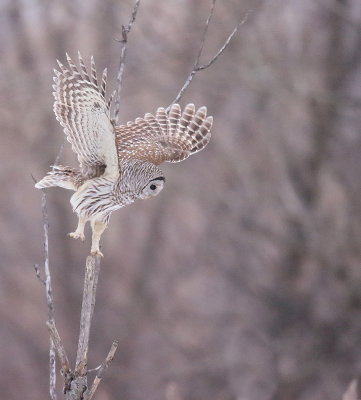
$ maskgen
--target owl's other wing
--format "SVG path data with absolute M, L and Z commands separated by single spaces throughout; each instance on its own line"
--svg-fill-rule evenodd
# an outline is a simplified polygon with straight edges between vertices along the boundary
M 56 76 L 54 77 L 53 94 L 55 99 L 54 110 L 56 117 L 64 129 L 67 139 L 71 144 L 73 150 L 77 155 L 83 175 L 96 175 L 98 170 L 106 167 L 108 172 L 118 171 L 118 161 L 115 143 L 115 135 L 114 128 L 110 120 L 109 104 L 106 103 L 105 95 L 106 83 L 106 70 L 103 71 L 101 85 L 98 84 L 93 56 L 91 60 L 91 73 L 89 75 L 79 52 L 79 70 L 67 54 L 68 66 L 64 66 L 58 61 L 60 71 L 54 70 Z
M 130 159 L 138 159 L 151 162 L 157 165 L 165 161 L 172 162 L 178 162 L 203 149 L 209 142 L 211 135 L 210 130 L 214 119 L 210 116 L 207 117 L 207 111 L 206 107 L 201 107 L 196 112 L 194 104 L 188 104 L 184 109 L 182 113 L 179 104 L 172 104 L 168 114 L 164 108 L 158 108 L 155 117 L 151 114 L 145 114 L 144 118 L 138 118 L 133 122 L 129 122 L 125 125 L 116 127 L 116 141 L 119 161 Z

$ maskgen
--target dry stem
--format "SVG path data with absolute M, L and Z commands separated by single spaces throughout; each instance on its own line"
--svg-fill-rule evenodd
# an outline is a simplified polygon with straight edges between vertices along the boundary
M 47 321 L 46 325 L 47 325 L 53 344 L 58 356 L 61 365 L 61 369 L 63 374 L 70 370 L 68 356 L 67 358 L 66 352 L 59 334 L 54 321 Z
M 54 309 L 54 305 L 52 289 L 51 276 L 49 266 L 49 240 L 48 236 L 49 232 L 49 225 L 47 207 L 47 198 L 46 191 L 43 189 L 42 194 L 41 207 L 42 213 L 44 237 L 44 273 L 45 277 L 43 280 L 41 279 L 39 269 L 35 266 L 36 273 L 38 278 L 45 286 L 47 304 L 48 312 L 48 322 L 55 326 Z M 54 351 L 55 344 L 51 336 L 50 338 L 49 353 L 49 386 L 50 398 L 53 400 L 57 400 L 56 391 L 56 361 Z
M 229 45 L 232 39 L 242 25 L 246 22 L 251 11 L 248 11 L 244 17 L 237 25 L 225 41 L 218 51 L 208 62 L 204 64 L 200 64 L 200 60 L 203 50 L 208 30 L 213 14 L 216 0 L 212 0 L 210 11 L 207 19 L 205 25 L 199 48 L 195 62 L 191 71 L 185 81 L 182 87 L 177 95 L 170 105 L 168 106 L 167 111 L 169 110 L 172 104 L 179 102 L 185 91 L 189 86 L 193 79 L 196 73 L 209 67 L 213 64 Z
M 120 106 L 120 94 L 122 87 L 124 69 L 125 63 L 127 46 L 128 40 L 128 36 L 134 23 L 136 19 L 138 9 L 140 4 L 140 0 L 136 0 L 133 9 L 129 22 L 126 26 L 122 24 L 122 38 L 120 41 L 121 45 L 120 60 L 119 68 L 117 76 L 117 87 L 115 95 L 115 100 L 114 119 L 116 124 L 118 125 L 119 114 Z
M 113 359 L 118 346 L 118 341 L 114 341 L 110 349 L 106 358 L 103 362 L 99 368 L 95 377 L 92 385 L 90 389 L 86 394 L 84 398 L 84 400 L 91 400 L 99 384 L 102 379 L 104 372 L 109 366 L 109 365 Z
M 85 376 L 87 373 L 87 361 L 88 347 L 91 323 L 94 310 L 96 295 L 97 284 L 100 271 L 100 260 L 99 256 L 93 256 L 89 255 L 86 260 L 86 264 L 84 285 L 82 307 L 81 311 L 80 328 L 78 347 L 76 360 L 75 375 L 78 376 Z

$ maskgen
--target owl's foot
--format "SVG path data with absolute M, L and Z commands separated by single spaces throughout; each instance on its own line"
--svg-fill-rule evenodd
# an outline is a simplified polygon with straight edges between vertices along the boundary
M 100 239 L 101 235 L 104 231 L 107 225 L 107 224 L 100 221 L 93 221 L 95 220 L 91 221 L 92 233 L 92 238 L 91 255 L 98 255 L 102 257 L 104 256 L 100 250 Z
M 79 217 L 78 224 L 77 228 L 76 228 L 75 232 L 68 233 L 68 237 L 74 238 L 75 239 L 79 239 L 84 242 L 85 239 L 84 230 L 85 225 L 86 221 L 84 218 Z
M 75 231 L 75 232 L 68 233 L 68 237 L 70 237 L 75 239 L 79 239 L 84 242 L 85 238 L 85 237 L 84 233 Z
M 91 249 L 91 255 L 96 256 L 104 257 L 103 253 L 101 252 L 99 248 L 97 249 Z

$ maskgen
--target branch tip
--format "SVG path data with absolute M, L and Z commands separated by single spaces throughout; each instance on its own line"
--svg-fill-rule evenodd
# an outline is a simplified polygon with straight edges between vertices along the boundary
M 115 100 L 114 111 L 114 116 L 113 118 L 117 124 L 118 123 L 120 106 L 120 95 L 122 87 L 124 69 L 125 65 L 127 44 L 128 40 L 128 35 L 131 31 L 132 27 L 135 22 L 140 3 L 140 0 L 136 0 L 132 11 L 130 19 L 127 25 L 122 24 L 121 28 L 122 32 L 122 40 L 115 40 L 120 43 L 121 43 L 121 47 L 119 63 L 119 67 L 117 77 L 117 87 L 114 102 Z
M 175 98 L 166 110 L 168 112 L 172 104 L 178 103 L 185 91 L 188 87 L 192 81 L 196 73 L 209 67 L 213 64 L 229 45 L 232 39 L 239 29 L 248 19 L 249 15 L 253 10 L 248 10 L 245 15 L 238 23 L 216 54 L 205 64 L 199 64 L 200 60 L 203 50 L 208 30 L 209 25 L 213 15 L 216 0 L 212 0 L 210 11 L 207 19 L 205 25 L 203 33 L 201 38 L 200 45 L 193 67 L 191 71 L 185 81 L 182 87 Z
M 103 375 L 105 371 L 109 366 L 109 365 L 113 359 L 119 343 L 116 339 L 112 344 L 110 349 L 105 359 L 101 365 L 97 368 L 97 373 L 95 377 L 92 385 L 90 389 L 86 394 L 84 398 L 84 400 L 90 400 L 93 398 L 94 394 L 98 387 L 103 377 Z

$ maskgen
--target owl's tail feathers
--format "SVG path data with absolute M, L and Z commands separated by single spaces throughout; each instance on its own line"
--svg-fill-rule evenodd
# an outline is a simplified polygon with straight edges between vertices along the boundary
M 59 165 L 52 167 L 52 171 L 49 171 L 45 177 L 35 184 L 35 188 L 42 189 L 56 186 L 75 191 L 83 184 L 84 178 L 80 171 L 70 167 L 66 167 Z

